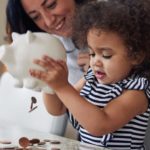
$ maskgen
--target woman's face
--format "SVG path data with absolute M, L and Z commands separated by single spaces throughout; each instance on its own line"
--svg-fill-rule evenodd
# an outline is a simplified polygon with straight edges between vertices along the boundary
M 66 37 L 70 37 L 72 33 L 72 20 L 75 12 L 76 4 L 74 0 L 21 0 L 22 5 L 25 11 L 35 23 L 37 26 L 48 33 L 50 33 Z

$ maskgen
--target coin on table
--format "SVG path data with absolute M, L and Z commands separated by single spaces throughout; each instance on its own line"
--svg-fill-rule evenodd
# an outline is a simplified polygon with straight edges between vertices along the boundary
M 11 141 L 5 140 L 0 140 L 0 144 L 11 144 Z
M 41 141 L 37 144 L 40 145 L 45 145 L 47 143 L 45 141 Z
M 49 139 L 44 139 L 44 142 L 51 142 L 51 140 Z
M 23 148 L 25 148 L 29 146 L 30 142 L 28 138 L 26 137 L 21 137 L 19 140 L 19 145 Z
M 39 144 L 40 143 L 40 139 L 34 138 L 29 141 L 32 145 L 35 144 Z
M 49 143 L 54 144 L 60 144 L 62 142 L 55 140 L 51 140 L 51 142 Z
M 17 145 L 13 144 L 0 144 L 0 150 L 12 150 L 10 149 L 15 150 L 19 147 Z

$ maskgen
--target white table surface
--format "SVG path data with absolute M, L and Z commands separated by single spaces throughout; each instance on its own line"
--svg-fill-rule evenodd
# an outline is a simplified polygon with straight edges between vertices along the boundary
M 60 144 L 46 144 L 40 148 L 31 147 L 31 150 L 33 149 L 50 150 L 53 148 L 57 148 L 61 150 L 107 150 L 106 148 L 102 148 L 95 146 L 87 144 L 79 143 L 81 142 L 77 141 L 63 137 L 55 135 L 49 134 L 50 133 L 41 132 L 34 130 L 21 127 L 17 125 L 13 124 L 12 123 L 0 120 L 0 141 L 5 141 L 3 140 L 10 141 L 13 143 L 9 146 L 14 145 L 19 146 L 19 144 L 18 142 L 21 137 L 26 137 L 29 139 L 37 138 L 41 140 L 40 141 L 47 139 L 51 140 L 60 141 Z M 5 149 L 3 148 L 7 146 L 3 144 L 2 144 L 0 144 L 0 149 Z M 40 122 L 38 123 L 42 125 L 42 122 Z

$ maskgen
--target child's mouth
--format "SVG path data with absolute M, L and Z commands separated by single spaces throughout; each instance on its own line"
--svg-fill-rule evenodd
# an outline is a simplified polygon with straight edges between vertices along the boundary
M 105 73 L 100 71 L 96 71 L 95 75 L 97 79 L 103 79 L 104 78 L 106 74 Z

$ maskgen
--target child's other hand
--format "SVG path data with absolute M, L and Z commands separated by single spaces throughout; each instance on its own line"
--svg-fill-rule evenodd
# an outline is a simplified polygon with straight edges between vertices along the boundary
M 87 51 L 85 52 L 79 52 L 77 59 L 77 61 L 78 65 L 82 68 L 83 72 L 86 72 L 88 70 L 90 58 L 89 56 L 89 52 Z
M 68 84 L 68 71 L 67 66 L 65 61 L 61 60 L 55 60 L 45 55 L 45 56 L 42 57 L 42 59 L 36 59 L 35 58 L 34 63 L 40 66 L 45 70 L 43 71 L 34 69 L 30 69 L 29 71 L 31 76 L 32 76 L 47 83 L 48 85 L 56 91 L 61 88 L 66 87 L 64 86 Z

